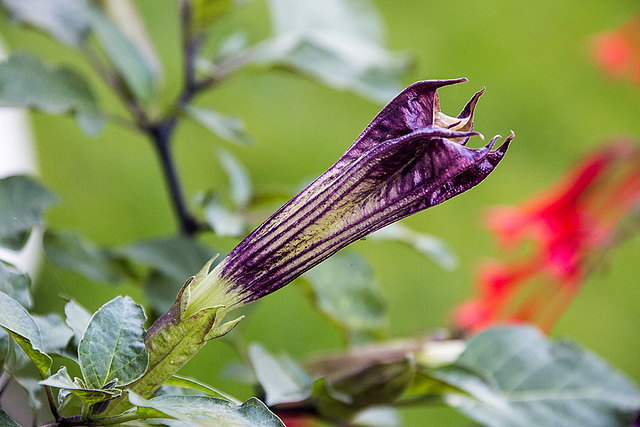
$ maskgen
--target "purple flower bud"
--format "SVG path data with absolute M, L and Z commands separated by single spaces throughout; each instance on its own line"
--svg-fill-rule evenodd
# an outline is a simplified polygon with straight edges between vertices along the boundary
M 391 223 L 440 203 L 477 185 L 492 171 L 504 156 L 513 134 L 496 150 L 491 149 L 498 136 L 483 148 L 473 149 L 465 146 L 470 137 L 478 134 L 472 131 L 474 108 L 483 91 L 476 93 L 457 117 L 446 116 L 440 110 L 437 91 L 440 87 L 465 81 L 467 79 L 422 81 L 409 86 L 380 112 L 346 152 L 331 168 L 283 206 L 245 239 L 217 266 L 201 280 L 193 280 L 189 287 L 189 297 L 186 316 L 204 308 L 222 304 L 227 309 L 246 304 L 277 290 L 349 244 Z

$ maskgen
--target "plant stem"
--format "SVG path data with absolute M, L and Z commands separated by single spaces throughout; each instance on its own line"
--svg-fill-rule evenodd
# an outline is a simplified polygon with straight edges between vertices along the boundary
M 180 7 L 184 63 L 184 80 L 182 92 L 176 101 L 174 110 L 154 125 L 146 126 L 144 122 L 140 123 L 142 129 L 146 131 L 152 141 L 160 160 L 175 212 L 178 218 L 181 233 L 191 237 L 202 228 L 188 209 L 180 183 L 171 150 L 171 143 L 179 112 L 184 106 L 188 105 L 198 91 L 195 86 L 195 58 L 200 41 L 193 37 L 191 24 L 192 16 L 191 0 L 181 0 Z
M 175 117 L 172 117 L 158 125 L 147 128 L 147 132 L 152 141 L 160 160 L 175 212 L 178 218 L 181 233 L 190 236 L 194 235 L 201 228 L 198 222 L 192 214 L 188 210 L 178 176 L 170 147 L 171 139 L 176 123 Z
M 55 398 L 54 400 L 53 392 L 50 386 L 44 386 L 45 390 L 45 392 L 50 409 L 51 412 L 55 420 L 57 421 L 61 419 L 58 409 L 55 403 Z
M 121 76 L 113 69 L 101 60 L 99 56 L 87 45 L 83 45 L 82 48 L 83 53 L 96 72 L 100 75 L 107 85 L 111 88 L 134 118 L 138 127 L 143 127 L 148 125 L 149 121 L 143 106 L 132 94 L 127 87 Z
M 195 58 L 199 42 L 193 37 L 192 26 L 192 5 L 190 0 L 181 0 L 180 5 L 180 9 L 182 28 L 182 42 L 183 50 L 184 72 L 184 84 L 185 90 L 192 87 L 195 79 Z
M 181 0 L 182 39 L 184 68 L 183 89 L 181 94 L 176 102 L 176 107 L 178 111 L 190 103 L 194 96 L 207 87 L 199 87 L 196 78 L 196 72 L 195 63 L 198 50 L 202 41 L 202 35 L 193 35 L 192 20 L 192 4 L 191 0 Z

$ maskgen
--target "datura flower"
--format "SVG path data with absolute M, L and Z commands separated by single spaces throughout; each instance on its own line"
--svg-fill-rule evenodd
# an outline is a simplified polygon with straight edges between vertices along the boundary
M 457 117 L 446 116 L 440 110 L 437 89 L 467 79 L 422 81 L 409 86 L 381 111 L 340 159 L 327 171 L 265 221 L 210 271 L 211 261 L 182 287 L 173 306 L 150 327 L 145 337 L 145 345 L 149 354 L 149 365 L 146 373 L 129 388 L 134 392 L 147 397 L 191 358 L 208 340 L 226 334 L 239 322 L 240 318 L 221 324 L 222 319 L 229 310 L 251 302 L 277 290 L 349 244 L 387 225 L 446 200 L 478 184 L 493 170 L 503 157 L 513 134 L 497 150 L 491 150 L 497 136 L 484 148 L 472 149 L 465 146 L 470 137 L 478 134 L 472 131 L 474 110 L 482 91 L 476 93 Z
M 351 243 L 393 222 L 440 203 L 480 183 L 503 158 L 513 134 L 497 150 L 492 150 L 496 137 L 485 148 L 473 149 L 465 146 L 470 137 L 478 134 L 472 131 L 474 111 L 477 102 L 484 90 L 477 92 L 457 117 L 449 117 L 440 111 L 437 88 L 461 82 L 467 79 L 421 81 L 409 86 L 386 106 L 366 128 L 347 151 L 334 165 L 258 227 L 210 272 L 189 283 L 186 317 L 206 307 L 223 306 L 225 311 L 251 302 L 277 290 Z

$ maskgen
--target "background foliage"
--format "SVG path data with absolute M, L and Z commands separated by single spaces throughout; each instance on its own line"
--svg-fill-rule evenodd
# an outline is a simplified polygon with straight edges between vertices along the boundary
M 637 111 L 640 89 L 624 81 L 611 81 L 591 63 L 589 48 L 591 35 L 616 26 L 639 10 L 637 2 L 559 1 L 428 2 L 405 0 L 390 2 L 375 2 L 385 21 L 390 48 L 410 52 L 416 63 L 404 83 L 422 79 L 468 77 L 470 82 L 443 90 L 443 111 L 453 114 L 481 86 L 488 87 L 476 117 L 476 129 L 488 136 L 514 129 L 518 135 L 507 159 L 486 182 L 464 196 L 405 221 L 415 229 L 433 234 L 449 243 L 459 258 L 458 268 L 451 273 L 398 243 L 370 241 L 356 243 L 352 248 L 366 256 L 389 303 L 389 336 L 415 335 L 446 324 L 450 308 L 471 292 L 474 267 L 485 257 L 500 254 L 481 224 L 483 206 L 517 203 L 550 184 L 583 153 L 615 135 L 640 135 Z M 186 122 L 178 127 L 174 149 L 189 197 L 206 187 L 225 188 L 228 180 L 217 159 L 220 146 L 232 152 L 245 163 L 258 190 L 292 190 L 305 180 L 322 172 L 340 155 L 379 110 L 379 105 L 346 92 L 338 92 L 283 72 L 257 73 L 247 70 L 196 102 L 242 118 L 256 145 L 251 148 L 228 145 L 197 124 Z M 31 115 L 43 180 L 62 200 L 46 217 L 55 229 L 74 228 L 101 245 L 122 246 L 134 240 L 171 235 L 176 229 L 155 156 L 144 138 L 114 125 L 88 141 L 71 118 L 54 117 L 36 113 Z M 638 300 L 640 292 L 633 278 L 640 276 L 637 260 L 640 242 L 636 237 L 616 249 L 609 265 L 593 275 L 551 335 L 571 337 L 640 382 L 640 369 L 636 356 L 640 348 Z M 259 341 L 274 353 L 285 352 L 295 358 L 323 349 L 340 348 L 340 337 L 310 306 L 303 286 L 291 285 L 260 302 L 241 326 L 247 341 Z M 58 295 L 71 295 L 92 312 L 116 295 L 125 294 L 142 301 L 138 287 L 95 287 L 77 274 L 53 268 L 45 258 L 37 291 L 34 312 L 62 311 L 65 302 Z M 163 99 L 170 99 L 177 94 L 181 77 L 180 41 L 175 0 L 137 0 L 164 67 Z M 248 398 L 252 390 L 224 379 L 225 360 L 237 356 L 220 340 L 207 346 L 182 371 L 243 398 Z M 92 76 L 86 65 L 75 53 L 32 31 L 14 27 L 1 20 L 0 32 L 11 49 L 24 50 L 55 61 L 60 57 Z M 255 1 L 212 30 L 211 50 L 231 28 L 242 26 L 250 40 L 260 40 L 268 30 L 267 9 L 263 1 Z M 438 417 L 433 425 L 459 425 L 461 417 L 446 409 L 426 409 Z M 121 108 L 98 79 L 91 82 L 104 106 Z M 217 238 L 209 244 L 225 252 L 235 245 L 231 239 Z M 406 420 L 423 420 L 425 409 L 405 411 Z

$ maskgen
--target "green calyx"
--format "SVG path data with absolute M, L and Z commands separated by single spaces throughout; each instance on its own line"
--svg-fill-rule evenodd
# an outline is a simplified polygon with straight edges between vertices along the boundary
M 227 310 L 223 304 L 202 309 L 189 316 L 185 315 L 189 300 L 189 288 L 192 282 L 198 279 L 202 272 L 197 275 L 188 279 L 179 292 L 173 305 L 167 312 L 157 319 L 147 332 L 144 341 L 149 357 L 148 367 L 143 376 L 125 388 L 143 397 L 148 397 L 168 380 L 198 352 L 209 340 L 220 337 L 230 332 L 245 316 L 240 317 L 231 321 L 221 324 Z M 109 412 L 113 414 L 127 409 L 128 403 L 123 399 L 113 406 Z M 209 263 L 203 270 L 208 270 Z

